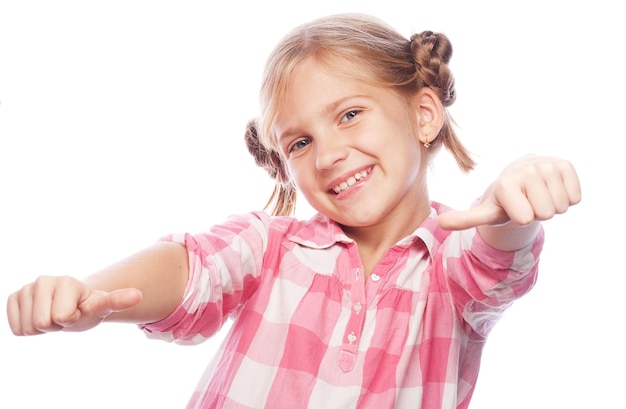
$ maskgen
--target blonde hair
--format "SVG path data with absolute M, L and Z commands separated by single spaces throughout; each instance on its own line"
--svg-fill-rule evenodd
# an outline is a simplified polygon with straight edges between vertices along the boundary
M 359 14 L 338 14 L 314 20 L 295 28 L 282 39 L 269 56 L 264 73 L 260 94 L 261 117 L 248 123 L 246 139 L 249 151 L 255 158 L 257 164 L 266 169 L 277 185 L 265 208 L 273 207 L 272 215 L 291 215 L 295 208 L 295 187 L 288 174 L 277 145 L 276 136 L 272 131 L 273 124 L 279 114 L 290 77 L 295 67 L 306 58 L 314 58 L 318 63 L 325 64 L 341 73 L 377 86 L 389 88 L 409 98 L 423 87 L 429 87 L 437 94 L 444 108 L 444 123 L 438 135 L 431 143 L 431 150 L 445 146 L 452 154 L 460 168 L 466 172 L 474 168 L 475 163 L 456 135 L 451 118 L 447 109 L 455 100 L 454 78 L 448 66 L 452 53 L 451 43 L 445 35 L 426 31 L 411 36 L 408 40 L 382 21 L 370 16 Z

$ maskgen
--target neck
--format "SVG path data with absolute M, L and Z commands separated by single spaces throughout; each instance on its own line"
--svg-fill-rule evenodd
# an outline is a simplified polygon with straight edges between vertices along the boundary
M 365 269 L 367 278 L 376 264 L 380 261 L 388 249 L 395 245 L 398 241 L 414 232 L 430 214 L 430 202 L 426 196 L 419 204 L 414 206 L 409 212 L 401 212 L 391 215 L 380 223 L 375 225 L 362 227 L 346 226 L 341 226 L 347 236 L 354 240 L 357 244 L 363 265 Z

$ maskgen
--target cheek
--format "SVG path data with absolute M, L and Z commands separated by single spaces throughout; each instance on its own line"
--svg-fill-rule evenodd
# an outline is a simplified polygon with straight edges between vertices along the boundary
M 319 194 L 322 193 L 320 189 L 319 181 L 316 175 L 315 163 L 304 158 L 298 158 L 298 159 L 290 161 L 287 166 L 287 170 L 295 186 L 305 200 L 314 207 L 319 200 Z
M 304 161 L 297 159 L 297 160 L 286 161 L 287 166 L 286 167 L 287 174 L 291 181 L 295 184 L 298 189 L 302 190 L 302 188 L 306 186 L 307 182 L 311 180 L 313 176 L 311 173 L 312 172 L 306 165 Z

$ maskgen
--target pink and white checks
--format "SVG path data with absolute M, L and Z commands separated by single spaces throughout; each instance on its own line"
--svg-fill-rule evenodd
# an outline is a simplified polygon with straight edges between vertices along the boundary
M 365 281 L 356 245 L 335 223 L 320 215 L 305 222 L 286 217 L 272 217 L 262 212 L 235 216 L 207 233 L 195 235 L 175 235 L 165 238 L 185 244 L 189 252 L 190 280 L 180 307 L 166 319 L 142 327 L 148 336 L 185 344 L 201 342 L 219 330 L 228 317 L 234 317 L 232 329 L 189 402 L 189 408 L 425 408 L 466 408 L 473 392 L 485 339 L 493 325 L 512 302 L 530 290 L 535 282 L 539 254 L 543 244 L 543 230 L 530 246 L 515 252 L 502 252 L 489 247 L 474 230 L 447 232 L 437 227 L 437 214 L 448 209 L 433 202 L 431 214 L 417 230 L 391 248 Z

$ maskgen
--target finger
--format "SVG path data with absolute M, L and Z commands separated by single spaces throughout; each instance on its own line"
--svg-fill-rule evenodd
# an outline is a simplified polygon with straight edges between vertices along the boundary
M 463 230 L 483 225 L 495 225 L 505 223 L 509 220 L 505 212 L 498 206 L 492 203 L 482 203 L 473 208 L 465 211 L 452 211 L 441 214 L 438 218 L 438 222 L 440 227 L 446 230 Z
M 23 335 L 19 321 L 19 304 L 17 301 L 17 296 L 15 292 L 8 297 L 7 301 L 6 310 L 9 326 L 11 330 L 14 335 Z
M 546 220 L 557 214 L 564 213 L 572 205 L 577 203 L 580 199 L 580 188 L 576 171 L 570 162 L 563 160 L 554 160 L 547 162 L 538 164 L 536 176 L 528 185 L 528 197 L 538 220 Z
M 78 309 L 80 313 L 92 317 L 97 321 L 101 321 L 108 317 L 112 313 L 125 310 L 136 306 L 141 300 L 142 294 L 138 289 L 132 288 L 126 288 L 113 291 L 109 293 L 102 291 L 94 291 L 78 305 Z
M 554 174 L 546 177 L 545 184 L 549 196 L 552 203 L 553 212 L 552 216 L 556 214 L 561 214 L 567 211 L 571 204 L 572 204 L 570 196 L 561 174 Z
M 570 206 L 577 204 L 581 201 L 581 190 L 580 181 L 576 171 L 574 167 L 570 162 L 564 161 L 563 169 L 562 174 L 562 180 L 569 197 Z
M 90 292 L 83 283 L 71 277 L 59 277 L 53 292 L 53 297 L 51 301 L 50 314 L 52 323 L 60 328 L 72 326 L 80 320 L 82 314 L 79 308 L 79 304 Z
M 533 220 L 547 220 L 553 217 L 556 213 L 556 208 L 554 194 L 559 195 L 558 193 L 554 192 L 546 185 L 546 181 L 542 179 L 524 187 L 524 193 L 527 210 L 516 214 L 512 211 L 509 215 L 515 222 L 522 225 L 528 223 Z M 558 184 L 552 188 L 558 190 Z
M 512 222 L 522 226 L 527 225 L 535 220 L 535 212 L 528 198 L 529 189 L 528 187 L 524 190 L 519 188 L 519 186 L 515 183 L 507 184 L 505 180 L 501 186 L 497 195 L 499 203 L 503 211 Z M 528 186 L 532 189 L 536 184 L 532 184 Z M 542 184 L 544 191 L 546 186 Z
M 124 311 L 139 304 L 142 298 L 142 294 L 138 289 L 132 288 L 126 288 L 113 291 L 106 295 L 101 312 L 107 314 L 101 317 L 103 318 L 114 312 Z
M 31 309 L 29 308 L 25 309 L 28 317 L 27 324 L 22 324 L 22 309 L 20 306 L 19 298 L 23 290 L 10 295 L 7 301 L 7 316 L 10 328 L 13 334 L 18 336 L 33 335 L 40 332 L 34 330 L 31 324 L 30 326 Z M 25 328 L 29 328 L 30 330 L 26 332 Z
M 20 312 L 20 323 L 22 332 L 26 335 L 35 335 L 43 333 L 39 328 L 48 321 L 49 323 L 49 303 L 47 304 L 47 308 L 44 307 L 45 303 L 41 302 L 41 307 L 37 308 L 36 304 L 38 301 L 36 294 L 38 285 L 35 283 L 25 286 L 20 290 L 18 299 Z

